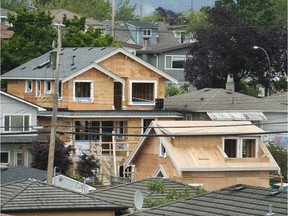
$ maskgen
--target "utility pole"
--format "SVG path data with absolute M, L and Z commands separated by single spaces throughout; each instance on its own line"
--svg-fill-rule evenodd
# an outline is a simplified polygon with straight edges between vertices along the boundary
M 115 37 L 115 0 L 112 0 L 112 36 Z
M 142 6 L 142 0 L 140 0 L 140 18 L 141 22 L 143 17 L 142 16 L 142 9 L 143 11 Z
M 55 75 L 55 85 L 54 87 L 55 89 L 53 97 L 54 97 L 53 106 L 52 116 L 51 125 L 50 139 L 49 148 L 48 160 L 47 173 L 47 182 L 48 184 L 52 184 L 52 178 L 54 162 L 55 144 L 56 137 L 57 121 L 58 102 L 59 94 L 59 76 L 60 66 L 61 46 L 62 46 L 61 41 L 61 32 L 60 23 L 58 23 L 58 29 L 57 27 L 58 33 L 57 52 L 56 62 Z

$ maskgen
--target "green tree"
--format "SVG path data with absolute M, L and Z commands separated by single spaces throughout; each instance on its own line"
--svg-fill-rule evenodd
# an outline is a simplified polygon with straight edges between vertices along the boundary
M 52 18 L 50 14 L 42 10 L 33 11 L 29 11 L 25 9 L 21 9 L 16 11 L 18 16 L 9 14 L 8 17 L 9 22 L 14 26 L 10 29 L 14 31 L 14 35 L 10 38 L 6 40 L 1 41 L 1 72 L 4 73 L 9 70 L 14 68 L 30 60 L 43 54 L 51 49 L 52 42 L 56 39 L 57 32 L 56 31 L 52 24 Z
M 287 92 L 288 80 L 288 79 L 287 75 L 282 75 L 282 77 L 281 75 L 277 81 L 274 81 L 274 87 L 276 91 L 281 92 Z
M 56 166 L 56 167 L 60 169 L 62 173 L 66 173 L 69 169 L 72 164 L 72 161 L 70 157 L 70 153 L 72 152 L 72 147 L 70 146 L 66 147 L 64 142 L 62 141 L 58 138 L 56 138 L 55 143 L 54 167 Z M 29 146 L 28 150 L 32 155 L 32 160 L 31 167 L 34 168 L 43 170 L 47 170 L 48 163 L 49 145 L 49 139 L 47 144 L 45 144 L 35 143 L 30 146 Z
M 116 19 L 119 20 L 124 21 L 128 21 L 139 20 L 139 18 L 136 14 L 136 9 L 137 5 L 128 5 L 130 4 L 130 0 L 120 0 L 116 1 L 117 5 L 116 10 Z
M 273 157 L 276 161 L 281 170 L 281 173 L 283 177 L 283 182 L 287 182 L 287 163 L 288 153 L 287 149 L 284 148 L 279 146 L 269 145 L 268 148 Z M 277 182 L 272 182 L 275 183 Z M 278 181 L 279 183 L 279 180 Z
M 110 0 L 52 0 L 45 4 L 45 8 L 48 9 L 59 9 L 59 8 L 74 12 L 75 13 L 79 14 L 86 17 L 91 17 L 98 20 L 102 20 L 111 19 L 111 5 Z
M 31 9 L 31 1 L 29 0 L 1 0 L 1 7 L 9 10 L 13 11 L 21 9 Z
M 189 88 L 189 84 L 184 84 L 180 86 L 179 87 L 175 85 L 169 85 L 165 87 L 165 97 L 177 95 L 182 94 L 188 92 Z
M 148 196 L 144 197 L 144 203 L 150 208 L 168 203 L 172 201 L 184 199 L 193 196 L 205 193 L 205 191 L 202 187 L 198 187 L 192 191 L 192 189 L 188 186 L 186 187 L 182 190 L 181 191 L 174 189 L 167 190 L 164 184 L 161 180 L 157 180 L 153 181 L 150 181 L 146 183 L 148 188 L 148 192 L 151 194 L 164 195 L 165 193 L 165 197 L 161 199 L 157 198 L 152 198 Z

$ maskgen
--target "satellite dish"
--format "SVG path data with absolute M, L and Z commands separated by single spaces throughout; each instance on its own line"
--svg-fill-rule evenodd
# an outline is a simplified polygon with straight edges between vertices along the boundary
M 143 200 L 144 202 L 143 193 L 139 190 L 138 189 L 135 193 L 134 198 L 134 204 L 135 208 L 139 210 L 140 209 L 143 207 Z

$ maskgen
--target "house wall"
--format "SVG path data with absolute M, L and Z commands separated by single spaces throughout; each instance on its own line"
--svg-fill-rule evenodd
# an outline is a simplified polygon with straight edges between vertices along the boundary
M 74 216 L 113 216 L 115 215 L 115 211 L 111 210 L 103 211 L 105 210 L 98 210 L 90 211 L 84 210 L 82 211 L 47 211 L 39 212 L 41 211 L 36 212 L 32 211 L 34 212 L 12 212 L 13 216 L 52 216 L 67 216 L 65 215 Z
M 233 185 L 238 184 L 246 184 L 252 186 L 265 187 L 269 187 L 269 172 L 267 171 L 246 171 L 242 172 L 241 171 L 237 172 L 183 172 L 183 177 L 181 178 L 176 178 L 176 180 L 178 180 L 188 184 L 195 184 L 197 183 L 202 184 L 205 189 L 209 191 L 216 190 Z
M 1 143 L 1 152 L 8 152 L 10 160 L 9 165 L 9 167 L 13 167 L 17 165 L 16 162 L 16 153 L 18 152 L 22 153 L 23 157 L 23 161 L 25 163 L 21 165 L 28 167 L 31 167 L 32 157 L 28 150 L 29 144 L 23 144 L 19 143 L 15 144 L 5 144 Z
M 151 177 L 152 176 L 160 164 L 163 168 L 168 177 L 188 184 L 202 184 L 206 190 L 215 190 L 236 184 L 246 184 L 254 186 L 269 187 L 269 172 L 267 171 L 203 171 L 199 172 L 195 171 L 191 172 L 185 172 L 179 173 L 168 153 L 166 157 L 159 156 L 160 152 L 160 144 L 159 138 L 153 137 L 145 139 L 139 152 L 134 158 L 131 164 L 134 164 L 136 169 L 136 180 L 139 180 Z M 187 137 L 178 137 L 175 139 L 170 139 L 177 141 L 172 144 L 176 148 L 183 148 L 188 147 L 192 142 L 194 146 L 209 147 L 218 146 L 222 148 L 222 137 L 212 136 L 202 137 L 193 137 L 192 139 Z M 245 166 L 245 159 L 239 159 L 239 163 L 243 162 L 243 166 Z M 267 158 L 263 159 L 263 162 L 267 162 Z M 260 163 L 262 160 L 260 157 Z

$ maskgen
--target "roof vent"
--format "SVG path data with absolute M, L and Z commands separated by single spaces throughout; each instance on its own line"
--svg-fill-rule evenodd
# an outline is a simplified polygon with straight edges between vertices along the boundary
M 230 91 L 225 92 L 228 94 L 232 94 L 234 92 Z
M 236 187 L 233 189 L 239 191 L 245 188 L 243 185 L 241 185 Z
M 72 49 L 73 51 L 77 50 L 77 47 L 76 47 Z
M 274 191 L 270 192 L 270 195 L 273 196 L 279 193 L 279 191 Z
M 211 89 L 206 88 L 208 89 L 204 89 L 205 92 L 209 91 Z
M 88 50 L 92 50 L 93 48 L 94 47 L 90 47 L 89 49 L 88 47 Z
M 100 49 L 103 50 L 107 47 L 103 47 L 103 48 Z
M 21 70 L 25 69 L 27 67 L 22 67 Z

